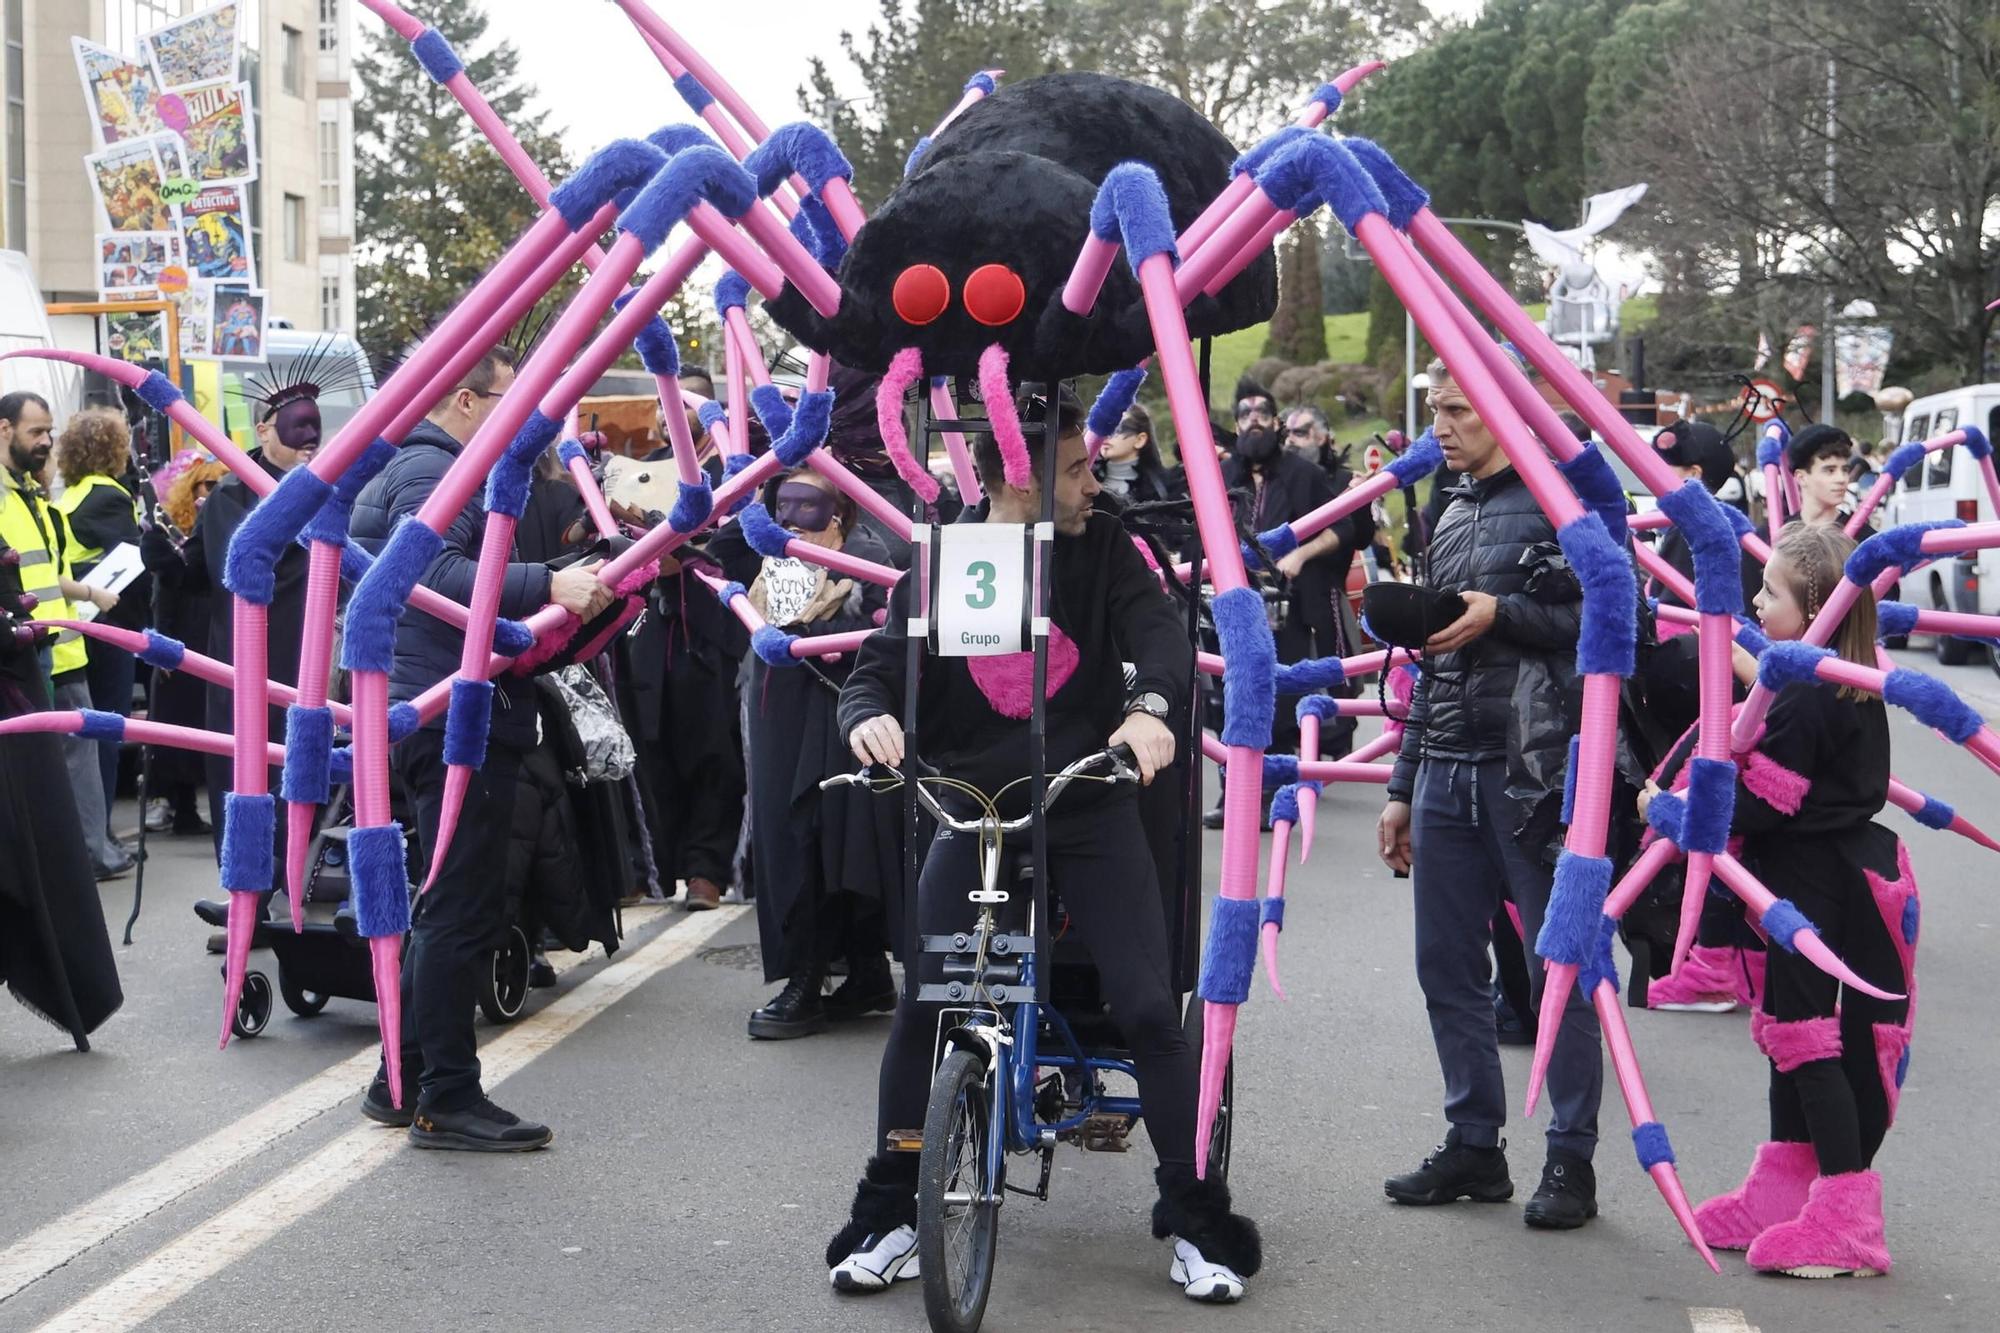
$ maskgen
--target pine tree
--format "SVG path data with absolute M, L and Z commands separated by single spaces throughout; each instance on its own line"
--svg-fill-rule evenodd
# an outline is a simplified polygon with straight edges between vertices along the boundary
M 359 339 L 378 365 L 391 363 L 437 322 L 541 211 L 449 93 L 425 74 L 400 38 L 384 29 L 371 30 L 355 68 L 362 88 L 356 103 L 356 198 L 361 237 L 356 261 Z M 433 2 L 410 7 L 430 10 L 429 18 L 464 61 L 469 77 L 551 181 L 560 182 L 573 167 L 540 114 L 528 111 L 535 91 L 517 79 L 518 55 L 509 44 L 484 41 L 488 20 L 477 2 Z
M 1279 256 L 1279 298 L 1263 351 L 1264 356 L 1281 358 L 1296 366 L 1314 365 L 1328 358 L 1323 309 L 1319 254 L 1321 242 L 1317 217 L 1306 217 L 1288 231 Z

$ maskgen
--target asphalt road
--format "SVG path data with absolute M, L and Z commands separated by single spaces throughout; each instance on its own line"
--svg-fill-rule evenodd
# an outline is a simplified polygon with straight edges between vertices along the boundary
M 84 1056 L 21 1008 L 0 1004 L 0 1328 L 255 1330 L 276 1328 L 921 1329 L 916 1283 L 868 1300 L 830 1294 L 819 1255 L 851 1193 L 869 1131 L 883 1018 L 799 1043 L 751 1044 L 743 1020 L 767 996 L 744 912 L 639 911 L 615 960 L 583 959 L 512 1028 L 481 1028 L 499 1101 L 557 1127 L 552 1151 L 518 1158 L 419 1152 L 357 1114 L 375 1037 L 373 1008 L 340 1000 L 309 1022 L 280 1012 L 264 1037 L 216 1051 L 219 981 L 188 903 L 214 891 L 206 840 L 158 840 L 135 944 L 118 952 L 127 1000 Z M 1380 1178 L 1413 1165 L 1442 1134 L 1438 1078 L 1411 966 L 1409 895 L 1372 856 L 1373 791 L 1331 790 L 1310 865 L 1292 874 L 1280 1003 L 1259 980 L 1238 1032 L 1239 1111 L 1232 1186 L 1266 1235 L 1267 1268 L 1237 1309 L 1192 1307 L 1164 1277 L 1169 1253 L 1147 1235 L 1151 1154 L 1059 1154 L 1051 1202 L 1008 1201 L 990 1329 L 1630 1330 L 1831 1333 L 2000 1328 L 1992 1140 L 2000 1082 L 1988 1011 L 2000 946 L 1994 855 L 1890 812 L 1883 818 L 1910 842 L 1925 898 L 1921 1015 L 1901 1119 L 1882 1152 L 1896 1273 L 1883 1281 L 1812 1283 L 1757 1277 L 1729 1256 L 1719 1278 L 1698 1263 L 1632 1156 L 1622 1104 L 1608 1085 L 1599 1168 L 1603 1218 L 1579 1234 L 1535 1234 L 1519 1222 L 1542 1157 L 1533 1127 L 1513 1126 L 1514 1204 L 1410 1211 L 1384 1201 Z M 1696 1199 L 1734 1185 L 1764 1127 L 1764 1073 L 1743 1015 L 1630 1014 L 1654 1098 Z M 1971 759 L 1901 717 L 1895 724 L 1897 774 L 2000 831 L 2000 785 Z M 2000 680 L 1986 665 L 1943 672 L 1990 717 L 2000 717 Z M 130 880 L 103 886 L 114 933 L 130 902 Z M 1509 1049 L 1505 1064 L 1518 1099 L 1528 1053 Z

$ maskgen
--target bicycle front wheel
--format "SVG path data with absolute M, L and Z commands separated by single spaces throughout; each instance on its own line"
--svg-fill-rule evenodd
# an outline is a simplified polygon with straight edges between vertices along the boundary
M 933 1081 L 925 1123 L 919 1175 L 917 1238 L 923 1288 L 931 1328 L 942 1333 L 972 1333 L 980 1327 L 992 1283 L 998 1231 L 1000 1180 L 988 1178 L 987 1143 L 994 1103 L 984 1061 L 974 1052 L 956 1049 L 946 1057 Z

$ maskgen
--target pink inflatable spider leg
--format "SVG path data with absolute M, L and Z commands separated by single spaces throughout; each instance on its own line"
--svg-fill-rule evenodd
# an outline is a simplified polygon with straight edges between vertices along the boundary
M 1607 897 L 1602 914 L 1615 921 L 1621 920 L 1636 899 L 1667 865 L 1671 864 L 1680 853 L 1671 842 L 1663 838 L 1657 838 L 1644 849 Z
M 944 432 L 943 441 L 963 502 L 969 506 L 983 497 L 983 492 L 965 435 L 957 431 Z M 948 385 L 941 377 L 931 380 L 929 388 L 930 407 L 934 417 L 945 420 L 957 419 L 959 410 Z
M 886 497 L 857 476 L 828 449 L 822 448 L 814 451 L 808 458 L 808 466 L 831 482 L 861 508 L 875 518 L 904 541 L 909 541 L 913 525 L 911 518 Z
M 1792 937 L 1793 948 L 1822 971 L 1844 984 L 1880 1000 L 1902 1000 L 1903 995 L 1885 991 L 1862 979 L 1843 962 L 1814 930 L 1801 930 Z M 1732 855 L 1724 853 L 1715 856 L 1714 865 L 1718 877 L 1760 919 L 1778 899 Z
M 1288 852 L 1292 825 L 1288 820 L 1273 820 L 1272 847 L 1267 869 L 1266 899 L 1282 902 L 1285 896 Z M 1266 920 L 1260 923 L 1260 944 L 1267 980 L 1273 993 L 1282 1001 L 1285 997 L 1278 972 L 1277 953 L 1280 931 L 1279 922 Z M 1309 788 L 1302 788 L 1298 795 L 1303 796 Z
M 716 135 L 733 157 L 741 163 L 748 155 L 753 146 L 720 105 L 711 100 L 700 107 L 697 114 Z M 641 37 L 672 78 L 678 80 L 687 73 L 686 67 L 649 33 L 641 31 Z M 773 193 L 771 200 L 789 219 L 797 215 L 797 206 L 789 196 Z M 803 198 L 809 187 L 795 175 L 789 181 L 795 194 Z
M 305 708 L 324 707 L 331 662 L 334 616 L 338 600 L 340 580 L 340 548 L 316 540 L 310 550 L 298 676 L 298 703 Z M 317 806 L 313 802 L 287 801 L 285 871 L 289 902 L 295 933 L 303 933 L 304 872 Z
M 1231 281 L 1271 246 L 1279 234 L 1288 229 L 1298 221 L 1298 215 L 1290 210 L 1283 210 L 1267 219 L 1208 280 L 1201 289 L 1201 294 L 1216 296 Z
M 1844 576 L 1828 597 L 1821 611 L 1807 627 L 1802 641 L 1812 646 L 1824 647 L 1864 590 Z M 1775 693 L 1760 680 L 1750 690 L 1742 706 L 1736 713 L 1732 729 L 1733 747 L 1739 753 L 1751 749 L 1760 734 L 1769 709 L 1775 699 Z
M 733 339 L 725 338 L 725 366 L 727 406 L 727 437 L 724 452 L 733 455 L 749 453 L 747 432 L 749 419 L 747 375 L 741 346 Z
M 51 619 L 37 622 L 38 627 L 68 629 L 141 657 L 149 651 L 149 641 L 144 633 L 91 622 Z M 191 677 L 233 689 L 236 678 L 234 668 L 209 656 L 186 649 L 177 664 L 168 669 L 186 671 Z M 299 701 L 297 688 L 273 680 L 269 685 L 271 702 L 275 705 L 288 705 Z M 351 710 L 341 703 L 329 703 L 336 725 L 343 727 L 351 726 Z
M 358 671 L 351 677 L 356 717 L 353 738 L 356 781 L 354 789 L 356 825 L 379 828 L 393 822 L 386 777 L 388 763 L 387 678 L 379 672 Z M 378 1025 L 386 1071 L 393 1105 L 404 1106 L 401 1055 L 400 967 L 401 937 L 370 937 L 371 969 L 377 997 Z M 361 773 L 378 768 L 386 780 L 370 785 L 359 780 Z
M 1356 748 L 1347 757 L 1349 762 L 1364 763 L 1375 761 L 1394 753 L 1398 748 L 1400 737 L 1390 732 L 1386 732 Z
M 583 499 L 593 526 L 600 536 L 615 536 L 619 530 L 617 520 L 611 512 L 592 472 L 588 458 L 580 451 L 569 455 L 564 467 Z
M 232 695 L 235 742 L 231 795 L 251 798 L 268 797 L 269 771 L 267 755 L 268 723 L 264 690 L 244 687 L 249 682 L 262 682 L 268 677 L 267 646 L 268 607 L 238 597 L 233 600 L 232 619 L 238 686 Z M 226 1047 L 241 997 L 254 930 L 263 896 L 272 885 L 238 882 L 241 873 L 232 874 L 229 833 L 224 828 L 223 887 L 230 892 L 225 939 L 225 994 L 218 1047 Z
M 1315 827 L 1318 790 L 1302 784 L 1296 794 L 1299 807 L 1298 827 L 1300 835 L 1299 862 L 1303 866 L 1309 853 Z M 1299 732 L 1299 757 L 1302 763 L 1317 761 L 1319 757 L 1321 720 L 1316 714 L 1306 714 L 1298 719 Z M 1282 888 L 1282 874 L 1274 868 L 1282 861 L 1278 842 L 1274 837 L 1271 875 L 1277 878 Z
M 1785 506 L 1786 488 L 1780 474 L 1780 469 L 1775 463 L 1765 463 L 1761 469 L 1764 480 L 1765 502 L 1769 540 L 1774 547 L 1777 543 L 1785 521 Z
M 693 534 L 681 533 L 661 524 L 637 540 L 623 552 L 607 561 L 599 572 L 600 581 L 615 588 L 649 563 L 685 544 Z M 775 452 L 765 452 L 715 489 L 710 524 L 730 510 L 738 500 L 752 496 L 783 467 Z M 527 626 L 539 634 L 561 624 L 567 614 L 559 607 L 549 607 L 528 617 Z M 826 451 L 816 448 L 809 458 L 819 458 Z
M 1646 1125 L 1658 1125 L 1615 987 L 1607 980 L 1601 980 L 1591 996 L 1611 1055 L 1613 1067 L 1635 1131 Z M 1701 1234 L 1671 1156 L 1646 1168 L 1693 1247 L 1713 1272 L 1720 1273 L 1719 1265 Z
M 1229 217 L 1218 225 L 1213 235 L 1193 255 L 1186 258 L 1174 274 L 1177 296 L 1183 307 L 1204 291 L 1210 280 L 1227 269 L 1232 261 L 1281 210 L 1262 189 L 1253 183 L 1245 202 Z
M 170 747 L 195 753 L 229 756 L 234 754 L 234 737 L 226 733 L 154 722 L 144 719 L 127 718 L 122 721 L 123 739 L 138 744 Z M 81 733 L 87 720 L 82 712 L 69 710 L 25 714 L 0 721 L 0 735 L 46 732 L 59 735 L 75 735 Z M 267 761 L 273 765 L 282 764 L 284 756 L 283 747 L 267 743 Z M 43 621 L 41 625 L 55 625 L 55 621 Z

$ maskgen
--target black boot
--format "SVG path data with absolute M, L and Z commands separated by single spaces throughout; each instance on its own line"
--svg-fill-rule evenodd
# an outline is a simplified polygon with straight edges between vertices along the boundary
M 916 1188 L 920 1155 L 915 1153 L 881 1153 L 868 1160 L 850 1209 L 849 1219 L 828 1243 L 824 1257 L 834 1286 L 841 1291 L 860 1292 L 884 1289 L 903 1276 L 915 1277 L 914 1238 L 917 1211 Z
M 1591 1161 L 1571 1151 L 1552 1147 L 1545 1165 L 1541 1184 L 1524 1209 L 1524 1221 L 1531 1228 L 1560 1230 L 1580 1228 L 1597 1215 L 1594 1170 Z
M 1417 1170 L 1384 1180 L 1385 1194 L 1395 1202 L 1408 1205 L 1440 1205 L 1466 1198 L 1479 1202 L 1500 1202 L 1512 1197 L 1513 1187 L 1506 1159 L 1504 1141 L 1490 1149 L 1462 1144 L 1457 1126 L 1449 1130 L 1446 1141 L 1429 1154 Z
M 378 1123 L 399 1128 L 408 1128 L 413 1122 L 413 1106 L 418 1077 L 405 1073 L 405 1107 L 399 1108 L 393 1104 L 386 1075 L 378 1074 L 366 1090 L 361 1108 L 365 1117 Z
M 837 1021 L 858 1018 L 870 1013 L 893 1011 L 897 1001 L 897 991 L 887 958 L 878 949 L 849 959 L 850 969 L 848 976 L 822 1003 L 828 1018 Z
M 830 1024 L 821 995 L 822 978 L 816 969 L 793 976 L 780 994 L 749 1017 L 748 1033 L 754 1039 L 779 1040 L 801 1037 L 825 1031 Z
M 1157 1240 L 1175 1236 L 1196 1246 L 1208 1262 L 1225 1266 L 1244 1279 L 1253 1276 L 1261 1269 L 1261 1239 L 1256 1224 L 1249 1218 L 1232 1212 L 1229 1186 L 1220 1178 L 1196 1179 L 1192 1164 L 1170 1163 L 1156 1167 L 1155 1176 L 1160 1195 L 1153 1210 L 1152 1229 Z

